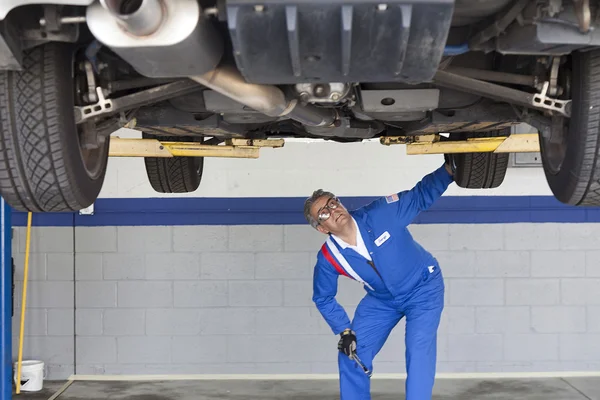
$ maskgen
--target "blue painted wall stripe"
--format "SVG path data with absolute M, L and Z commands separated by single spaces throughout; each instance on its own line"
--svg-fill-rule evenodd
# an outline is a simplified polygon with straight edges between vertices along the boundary
M 305 224 L 302 209 L 304 198 L 289 198 L 275 197 L 273 198 L 138 198 L 98 199 L 95 205 L 95 214 L 91 216 L 81 216 L 77 213 L 44 213 L 34 215 L 33 226 L 138 226 L 161 225 L 222 225 Z M 445 196 L 440 199 L 428 210 L 418 216 L 414 223 L 421 224 L 445 223 L 452 224 L 479 223 L 498 223 L 581 222 L 600 222 L 600 207 L 577 207 L 565 205 L 550 196 Z M 359 207 L 373 201 L 377 197 L 341 197 L 344 204 L 351 209 Z M 26 226 L 26 213 L 16 212 L 13 215 L 13 226 Z

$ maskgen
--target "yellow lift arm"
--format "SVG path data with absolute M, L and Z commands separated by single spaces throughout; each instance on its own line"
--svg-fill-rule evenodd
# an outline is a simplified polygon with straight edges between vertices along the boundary
M 191 142 L 160 141 L 156 139 L 127 139 L 116 137 L 111 137 L 110 141 L 109 156 L 114 157 L 159 157 L 164 158 L 179 157 L 212 157 L 235 158 L 258 158 L 260 147 L 267 147 L 276 148 L 283 147 L 284 143 L 284 139 L 271 139 L 267 140 L 257 139 L 227 139 L 223 145 L 209 145 Z
M 476 153 L 480 152 L 511 153 L 540 152 L 538 133 L 529 133 L 527 134 L 513 134 L 509 136 L 504 136 L 484 138 L 475 138 L 459 141 L 441 141 L 441 135 L 401 136 L 392 137 L 390 136 L 381 137 L 380 142 L 385 145 L 402 144 L 406 144 L 406 150 L 409 155 L 435 154 L 456 153 Z
M 164 158 L 179 157 L 212 157 L 235 158 L 250 158 L 255 159 L 259 157 L 259 152 L 261 147 L 280 148 L 284 146 L 284 139 L 227 139 L 223 145 L 209 145 L 190 142 L 160 141 L 156 139 L 125 139 L 113 136 L 110 141 L 109 157 L 159 157 Z M 442 141 L 440 135 L 402 136 L 386 136 L 379 138 L 382 145 L 405 144 L 407 154 L 411 155 L 457 153 L 471 153 L 484 152 L 507 153 L 540 152 L 538 133 L 533 133 L 487 138 L 474 138 L 461 141 Z

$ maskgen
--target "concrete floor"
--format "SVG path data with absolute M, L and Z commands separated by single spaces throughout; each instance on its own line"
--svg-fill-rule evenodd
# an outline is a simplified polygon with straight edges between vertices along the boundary
M 118 400 L 122 399 L 135 400 L 265 400 L 273 399 L 300 400 L 339 400 L 338 382 L 331 380 L 309 381 L 163 381 L 149 382 L 131 381 L 123 382 L 75 381 L 57 400 Z M 434 391 L 433 400 L 497 400 L 504 399 L 537 400 L 600 400 L 600 378 L 552 378 L 550 379 L 531 379 L 523 380 L 513 379 L 489 380 L 437 379 Z M 398 400 L 404 398 L 404 381 L 373 380 L 372 400 Z M 45 382 L 44 392 L 22 394 L 19 398 L 25 400 L 46 400 L 62 386 L 62 382 Z

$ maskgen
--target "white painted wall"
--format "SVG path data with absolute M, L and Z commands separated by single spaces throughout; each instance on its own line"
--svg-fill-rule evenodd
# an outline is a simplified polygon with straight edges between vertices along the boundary
M 377 141 L 344 144 L 324 141 L 286 141 L 285 147 L 278 149 L 263 148 L 259 159 L 228 159 L 206 158 L 203 180 L 199 189 L 193 193 L 178 195 L 170 194 L 166 195 L 154 192 L 148 182 L 142 158 L 111 158 L 104 186 L 100 196 L 106 198 L 156 197 L 305 197 L 317 188 L 325 188 L 343 196 L 372 196 L 385 195 L 412 187 L 423 176 L 443 163 L 443 155 L 411 156 L 406 155 L 404 145 L 384 146 Z M 510 168 L 502 187 L 491 190 L 466 190 L 453 185 L 445 195 L 551 195 L 541 168 Z M 141 137 L 140 132 L 123 129 L 112 135 L 123 137 Z

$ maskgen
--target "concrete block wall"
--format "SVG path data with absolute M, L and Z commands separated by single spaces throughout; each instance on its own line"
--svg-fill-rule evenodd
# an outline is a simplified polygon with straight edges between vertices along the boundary
M 325 238 L 306 225 L 247 226 L 78 227 L 74 228 L 34 228 L 27 324 L 26 357 L 42 358 L 49 364 L 50 378 L 63 378 L 74 372 L 79 374 L 230 373 L 336 373 L 337 340 L 311 302 L 313 257 Z M 444 372 L 478 372 L 590 370 L 600 368 L 600 258 L 597 250 L 600 224 L 543 224 L 450 224 L 414 225 L 409 228 L 417 239 L 441 261 L 447 289 L 438 345 L 438 370 Z M 404 373 L 404 321 L 400 322 L 376 359 L 376 372 Z M 364 292 L 358 283 L 341 277 L 338 298 L 351 317 Z M 22 265 L 24 228 L 17 228 L 15 255 L 17 266 Z
M 75 298 L 74 265 L 75 267 L 73 240 L 74 231 L 72 227 L 37 227 L 32 229 L 28 276 L 25 325 L 23 347 L 23 359 L 44 360 L 48 379 L 62 379 L 74 373 L 75 348 L 74 336 L 75 316 L 74 312 Z M 24 256 L 26 248 L 25 228 L 14 228 L 12 249 L 15 266 L 15 281 L 13 325 L 13 354 L 15 362 L 18 354 L 24 270 Z

